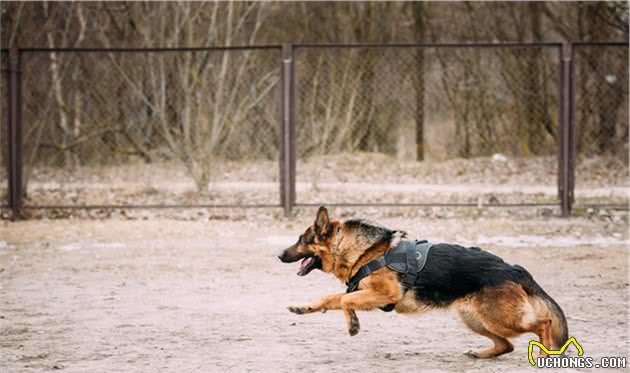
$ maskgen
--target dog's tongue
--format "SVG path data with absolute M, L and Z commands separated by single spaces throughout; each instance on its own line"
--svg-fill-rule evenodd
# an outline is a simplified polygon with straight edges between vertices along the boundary
M 309 257 L 302 260 L 300 267 L 300 271 L 299 269 L 298 275 L 302 276 L 305 275 L 306 270 L 309 264 L 313 261 L 313 257 Z

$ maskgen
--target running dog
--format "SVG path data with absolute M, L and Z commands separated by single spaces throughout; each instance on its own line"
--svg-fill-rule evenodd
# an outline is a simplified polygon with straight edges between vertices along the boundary
M 513 351 L 513 346 L 508 338 L 527 332 L 534 332 L 548 349 L 558 349 L 568 338 L 567 322 L 562 309 L 534 280 L 528 271 L 517 265 L 509 265 L 496 255 L 475 247 L 468 248 L 452 244 L 405 241 L 406 232 L 392 230 L 357 218 L 342 222 L 330 219 L 326 207 L 320 207 L 313 225 L 307 228 L 296 243 L 284 250 L 278 258 L 285 263 L 301 261 L 298 275 L 305 276 L 315 269 L 334 274 L 340 280 L 348 285 L 348 292 L 326 296 L 310 305 L 288 307 L 289 311 L 298 314 L 343 310 L 349 334 L 353 336 L 359 332 L 360 324 L 355 311 L 380 308 L 386 311 L 394 310 L 401 314 L 417 313 L 439 308 L 448 308 L 458 312 L 467 328 L 494 341 L 494 346 L 476 351 L 468 351 L 466 355 L 476 358 L 491 358 Z

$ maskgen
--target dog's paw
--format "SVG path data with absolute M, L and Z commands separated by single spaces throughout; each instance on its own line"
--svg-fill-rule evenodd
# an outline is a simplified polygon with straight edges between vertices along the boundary
M 358 333 L 360 329 L 359 325 L 352 325 L 348 330 L 350 336 L 354 336 L 354 335 L 358 334 Z
M 315 311 L 312 307 L 308 306 L 290 306 L 286 308 L 291 312 L 300 315 L 315 312 Z
M 477 359 L 481 357 L 475 352 L 476 351 L 470 350 L 466 352 L 465 351 L 464 355 L 469 357 L 472 358 Z
M 359 333 L 360 327 L 359 321 L 355 313 L 353 312 L 350 320 L 350 324 L 348 330 L 350 336 L 353 336 Z

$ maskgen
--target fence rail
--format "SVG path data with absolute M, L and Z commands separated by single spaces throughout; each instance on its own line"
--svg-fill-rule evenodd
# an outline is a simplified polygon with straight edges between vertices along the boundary
M 612 43 L 571 43 L 356 44 L 189 48 L 58 48 L 30 48 L 1 50 L 0 177 L 0 208 L 10 208 L 15 219 L 23 209 L 94 208 L 282 207 L 288 216 L 295 206 L 331 205 L 344 206 L 486 206 L 490 207 L 559 206 L 566 216 L 574 206 L 625 207 L 628 197 L 620 190 L 627 187 L 628 99 L 628 44 Z

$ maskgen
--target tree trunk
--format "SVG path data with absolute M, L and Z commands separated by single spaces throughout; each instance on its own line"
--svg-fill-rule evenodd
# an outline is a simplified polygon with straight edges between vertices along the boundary
M 374 69 L 375 61 L 373 49 L 359 50 L 358 58 L 359 64 L 358 69 L 364 71 L 360 81 L 360 95 L 361 99 L 356 107 L 358 113 L 358 126 L 365 129 L 362 138 L 358 145 L 359 150 L 371 152 L 379 151 L 378 146 L 378 137 L 376 131 L 375 124 L 368 108 L 372 107 L 377 103 L 374 96 Z M 365 14 L 359 13 L 359 17 L 369 22 L 365 25 L 357 24 L 355 31 L 355 38 L 358 43 L 367 43 L 371 41 L 371 27 L 369 23 L 372 20 L 372 4 L 368 2 L 365 6 Z M 357 129 L 356 127 L 353 132 Z
M 416 161 L 424 161 L 424 96 L 425 92 L 424 65 L 424 48 L 418 48 L 416 52 L 414 80 L 414 89 L 416 97 L 415 122 L 416 124 L 415 138 L 416 146 Z M 413 12 L 415 35 L 415 43 L 421 43 L 425 41 L 425 7 L 423 2 L 413 3 Z
M 359 105 L 356 105 L 357 112 L 359 112 L 358 127 L 365 128 L 362 139 L 358 145 L 359 149 L 368 152 L 379 152 L 378 136 L 377 129 L 370 113 L 369 108 L 374 106 L 376 103 L 374 92 L 374 58 L 372 50 L 360 51 L 358 61 L 360 61 L 358 68 L 365 71 L 360 81 L 361 88 L 359 97 L 362 97 Z M 354 128 L 353 132 L 357 130 L 359 128 Z
M 542 98 L 543 93 L 539 83 L 539 79 L 541 67 L 541 54 L 539 49 L 532 49 L 528 54 L 529 60 L 526 66 L 526 75 L 525 80 L 527 89 L 525 95 L 525 115 L 527 132 L 526 137 L 526 148 L 524 150 L 525 155 L 534 154 L 538 154 L 540 146 L 540 130 L 543 118 L 542 112 L 544 109 Z M 540 9 L 537 3 L 528 3 L 532 42 L 539 41 L 540 36 Z

